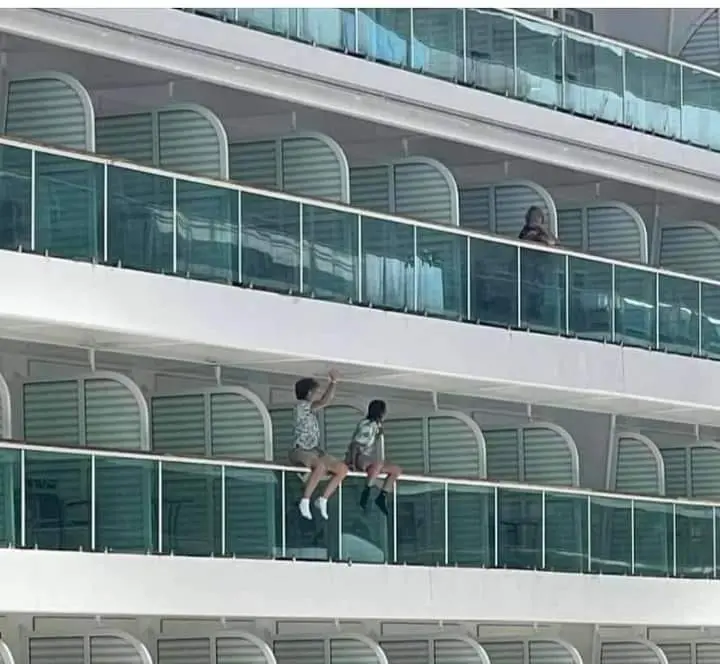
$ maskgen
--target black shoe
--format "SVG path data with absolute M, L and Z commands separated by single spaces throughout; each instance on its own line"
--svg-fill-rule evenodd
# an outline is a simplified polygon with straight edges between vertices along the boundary
M 367 508 L 371 490 L 371 486 L 366 486 L 363 491 L 360 498 L 359 503 L 361 509 L 366 510 Z
M 375 503 L 385 516 L 388 516 L 389 512 L 386 500 L 387 493 L 382 490 L 378 497 L 376 498 Z

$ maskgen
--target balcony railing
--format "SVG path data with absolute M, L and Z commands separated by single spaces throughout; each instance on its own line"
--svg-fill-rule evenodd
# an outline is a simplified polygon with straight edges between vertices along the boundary
M 638 265 L 529 244 L 452 227 L 424 223 L 193 176 L 184 176 L 118 161 L 0 138 L 0 248 L 36 252 L 76 260 L 95 261 L 139 270 L 269 289 L 274 291 L 468 322 L 531 330 L 713 358 L 720 357 L 720 283 Z
M 715 578 L 720 571 L 718 548 L 718 507 L 709 503 L 589 492 L 571 489 L 423 477 L 403 477 L 389 502 L 390 516 L 384 517 L 376 506 L 365 512 L 357 505 L 366 478 L 352 473 L 329 503 L 330 519 L 326 522 L 316 513 L 313 521 L 304 520 L 296 507 L 302 491 L 302 471 L 277 465 L 40 446 L 3 442 L 0 446 L 0 542 L 8 546 L 71 550 L 260 558 L 295 558 L 403 564 L 530 569 L 584 573 Z
M 720 149 L 720 73 L 512 10 L 484 9 L 240 9 L 194 9 L 186 10 L 365 58 L 575 114 L 715 150 Z

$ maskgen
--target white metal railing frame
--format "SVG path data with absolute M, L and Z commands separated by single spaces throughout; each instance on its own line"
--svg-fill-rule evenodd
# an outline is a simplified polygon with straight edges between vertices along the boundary
M 616 503 L 627 502 L 631 512 L 633 554 L 631 564 L 631 574 L 635 572 L 634 517 L 637 504 L 669 505 L 668 516 L 672 515 L 673 558 L 673 576 L 677 576 L 677 508 L 696 507 L 712 509 L 713 549 L 713 563 L 714 577 L 720 573 L 718 562 L 717 531 L 720 503 L 682 498 L 672 499 L 653 496 L 639 496 L 566 487 L 555 487 L 509 482 L 494 482 L 483 480 L 402 475 L 397 491 L 392 494 L 392 512 L 397 515 L 397 495 L 413 483 L 421 483 L 425 493 L 427 485 L 435 484 L 444 495 L 444 564 L 449 565 L 449 551 L 450 525 L 448 498 L 450 487 L 471 487 L 488 489 L 487 497 L 496 506 L 487 513 L 495 524 L 494 546 L 496 565 L 500 546 L 498 538 L 499 492 L 503 490 L 539 495 L 542 503 L 541 530 L 541 554 L 544 568 L 546 556 L 546 495 L 585 498 L 588 519 L 586 551 L 581 553 L 588 560 L 588 573 L 591 560 L 591 507 L 594 500 Z M 228 469 L 245 469 L 251 471 L 266 471 L 280 474 L 281 493 L 280 502 L 284 511 L 286 503 L 286 476 L 308 473 L 307 469 L 278 464 L 176 456 L 169 454 L 157 454 L 31 444 L 11 441 L 0 441 L 0 452 L 18 452 L 20 539 L 19 546 L 26 547 L 26 455 L 33 452 L 49 454 L 72 455 L 90 458 L 90 549 L 96 551 L 96 527 L 97 523 L 96 504 L 96 462 L 98 458 L 123 459 L 158 463 L 158 473 L 155 480 L 160 488 L 157 499 L 158 519 L 155 525 L 158 535 L 157 548 L 163 553 L 163 502 L 161 486 L 163 464 L 179 464 L 217 467 L 220 471 L 222 503 L 221 508 L 221 555 L 228 555 L 226 547 L 225 481 Z M 342 559 L 343 489 L 341 484 L 337 495 L 338 557 Z M 282 517 L 279 551 L 286 552 L 286 519 Z M 397 518 L 393 518 L 393 545 L 390 550 L 397 553 Z M 365 478 L 363 473 L 349 472 L 348 477 Z M 269 480 L 275 484 L 279 479 L 273 475 Z M 411 488 L 410 494 L 419 493 Z

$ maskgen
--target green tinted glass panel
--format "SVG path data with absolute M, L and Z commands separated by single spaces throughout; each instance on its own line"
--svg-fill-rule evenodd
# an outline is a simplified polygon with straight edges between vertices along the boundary
M 303 238 L 303 292 L 328 300 L 357 301 L 359 297 L 359 266 L 358 249 L 359 215 L 323 207 L 302 204 L 303 218 L 302 234 Z
M 330 533 L 331 524 L 323 520 L 313 505 L 313 520 L 308 520 L 301 516 L 298 505 L 304 491 L 304 480 L 308 477 L 308 472 L 296 472 L 288 471 L 284 473 L 285 489 L 285 501 L 281 518 L 285 520 L 280 531 L 285 533 L 285 547 L 281 553 L 284 557 L 301 560 L 328 560 L 333 552 L 333 547 L 337 545 L 337 536 Z M 335 516 L 335 504 L 337 497 L 328 502 L 328 513 Z M 325 486 L 325 481 L 321 482 L 321 487 Z
M 591 534 L 590 569 L 593 573 L 627 575 L 631 573 L 632 563 L 633 538 L 631 501 L 626 499 L 619 499 L 591 496 L 590 528 Z
M 447 504 L 448 514 L 448 564 L 471 567 L 489 567 L 495 565 L 495 491 L 493 487 L 483 486 L 449 484 L 448 489 Z
M 20 546 L 20 476 L 20 452 L 16 450 L 2 449 L 0 453 L 0 546 Z
M 416 265 L 417 309 L 421 312 L 456 319 L 467 318 L 467 266 L 468 238 L 459 235 L 417 227 L 417 260 Z
M 700 291 L 699 282 L 682 278 L 660 274 L 658 288 L 658 330 L 659 348 L 675 353 L 691 355 L 697 355 L 699 351 L 699 321 Z
M 168 177 L 112 166 L 108 166 L 108 209 L 107 214 L 108 236 L 108 260 L 109 264 L 168 274 L 173 272 L 174 237 L 173 196 L 173 180 Z
M 542 493 L 538 491 L 526 491 L 504 488 L 498 488 L 498 566 L 503 567 L 525 569 L 542 569 L 542 524 L 543 516 Z
M 177 269 L 179 273 L 198 279 L 233 283 L 239 280 L 238 270 L 239 248 L 239 220 L 238 215 L 239 195 L 237 190 L 212 186 L 196 182 L 177 180 Z
M 518 247 L 472 238 L 470 238 L 470 319 L 479 323 L 513 327 L 518 325 Z
M 701 309 L 702 313 L 701 324 L 701 354 L 706 357 L 710 357 L 716 359 L 720 358 L 720 286 L 706 283 L 701 283 L 700 289 L 701 293 Z
M 383 514 L 375 502 L 379 494 L 377 486 L 372 488 L 365 509 L 359 503 L 367 483 L 365 477 L 347 477 L 342 484 L 342 559 L 368 563 L 383 563 L 390 561 L 389 546 L 390 539 L 388 529 L 390 519 Z M 388 497 L 387 505 L 392 509 L 392 497 Z
M 642 501 L 635 500 L 634 505 L 634 550 L 635 556 L 633 573 L 637 575 L 654 576 L 673 576 L 673 504 Z
M 388 64 L 404 67 L 409 66 L 411 55 L 411 14 L 409 9 L 359 9 L 357 13 L 357 52 L 373 60 Z
M 89 456 L 76 454 L 27 451 L 25 457 L 26 546 L 46 549 L 87 550 L 91 549 L 91 460 Z
M 352 21 L 352 10 L 344 10 L 336 8 L 304 8 L 293 10 L 297 17 L 297 38 L 315 45 L 335 50 L 345 50 L 347 43 L 345 36 L 345 17 L 348 13 Z M 274 17 L 274 30 L 285 28 L 283 17 Z M 275 13 L 289 11 L 275 9 Z
M 158 551 L 158 465 L 155 460 L 97 456 L 95 460 L 95 494 L 96 550 L 114 552 L 134 552 L 141 553 Z
M 675 540 L 676 552 L 675 575 L 681 577 L 701 578 L 714 576 L 714 511 L 711 507 L 675 505 Z
M 31 227 L 32 223 L 31 212 L 31 151 L 24 149 L 7 146 L 0 146 L 0 248 L 16 250 L 20 248 L 28 251 L 31 247 Z
M 362 260 L 363 282 L 363 300 L 377 306 L 398 310 L 415 310 L 415 286 L 414 227 L 405 224 L 369 217 L 362 217 Z
M 36 152 L 35 204 L 36 216 L 36 250 L 60 257 L 83 260 L 102 260 L 104 256 L 103 222 L 102 215 L 104 193 L 103 188 L 103 164 L 40 152 Z
M 620 266 L 615 267 L 615 340 L 624 344 L 650 348 L 655 346 L 656 340 L 656 273 L 644 270 Z
M 221 535 L 221 467 L 204 464 L 162 462 L 161 502 L 162 518 L 162 552 L 180 555 L 196 555 L 200 556 L 221 555 L 222 550 Z
M 684 139 L 696 145 L 718 150 L 720 146 L 720 135 L 718 131 L 718 118 L 720 114 L 720 78 L 703 71 L 697 71 L 684 67 L 682 73 L 682 135 Z
M 401 479 L 398 483 L 395 497 L 397 505 L 397 546 L 394 557 L 394 562 L 406 564 L 431 565 L 444 564 L 446 554 L 445 547 L 445 487 L 440 483 L 420 482 Z
M 581 338 L 608 341 L 612 339 L 612 317 L 613 299 L 612 276 L 613 268 L 611 264 L 570 256 L 569 261 L 569 328 L 571 333 Z
M 517 57 L 517 96 L 522 99 L 546 106 L 557 107 L 562 106 L 562 45 L 561 30 L 551 26 L 517 18 L 516 23 Z
M 520 80 L 516 81 L 515 72 L 516 53 L 514 47 L 514 18 L 491 9 L 479 9 L 475 11 L 466 12 L 466 42 L 467 56 L 465 73 L 466 81 L 469 85 L 504 95 L 515 96 L 516 82 L 519 88 Z
M 520 247 L 521 327 L 533 330 L 555 333 L 565 333 L 565 257 L 559 254 Z
M 292 201 L 242 192 L 241 200 L 242 283 L 259 286 L 282 292 L 299 292 L 300 285 L 300 204 Z
M 578 573 L 589 571 L 588 533 L 589 497 L 569 494 L 546 492 L 544 496 L 545 506 L 545 570 Z
M 412 59 L 412 68 L 423 73 L 447 80 L 456 81 L 463 80 L 464 59 L 463 54 L 464 23 L 462 10 L 448 8 L 444 9 L 414 9 L 412 14 L 413 26 Z

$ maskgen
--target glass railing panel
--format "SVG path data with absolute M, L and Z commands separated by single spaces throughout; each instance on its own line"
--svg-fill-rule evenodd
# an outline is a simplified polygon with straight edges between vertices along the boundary
M 682 67 L 682 136 L 684 140 L 696 145 L 716 150 L 720 148 L 720 127 L 718 123 L 720 116 L 720 77 L 706 72 Z
M 520 281 L 521 327 L 532 330 L 553 333 L 564 333 L 566 329 L 566 274 L 566 259 L 564 255 L 538 250 L 528 247 L 520 247 Z
M 107 183 L 107 259 L 110 264 L 146 271 L 169 274 L 174 272 L 174 239 L 175 227 L 173 197 L 173 178 L 156 174 L 114 166 L 107 166 Z
M 496 492 L 494 487 L 479 485 L 449 484 L 447 498 L 448 530 L 448 545 L 447 564 L 468 567 L 495 567 L 495 526 L 496 522 L 495 515 Z
M 13 449 L 0 449 L 0 547 L 21 546 L 20 506 L 21 500 L 21 454 L 19 450 Z
M 282 555 L 282 472 L 268 469 L 234 467 L 230 466 L 224 468 L 224 497 L 225 541 L 221 543 L 221 550 L 224 555 L 251 558 L 273 558 Z
M 625 124 L 637 129 L 676 139 L 681 137 L 681 98 L 680 65 L 675 63 L 630 50 L 625 50 L 625 73 L 626 81 L 625 104 Z
M 498 487 L 497 514 L 498 544 L 498 566 L 519 569 L 543 569 L 543 494 L 541 490 Z
M 555 108 L 563 106 L 563 78 L 562 29 L 552 26 L 518 18 L 516 22 L 517 66 L 517 79 L 516 96 L 524 100 Z
M 357 9 L 357 33 L 356 37 L 357 47 L 357 53 L 375 61 L 400 67 L 408 67 L 411 59 L 411 9 Z
M 471 86 L 509 96 L 515 96 L 516 66 L 516 52 L 514 46 L 515 22 L 513 17 L 490 9 L 480 9 L 473 11 L 466 11 L 466 57 L 465 82 Z
M 281 538 L 278 555 L 292 559 L 305 560 L 328 560 L 332 552 L 332 541 L 337 542 L 337 537 L 332 537 L 330 524 L 322 519 L 317 510 L 313 507 L 313 520 L 308 520 L 301 516 L 298 505 L 304 491 L 304 482 L 308 476 L 308 472 L 299 472 L 285 471 L 284 476 L 284 501 L 282 508 L 284 522 L 281 522 Z M 281 539 L 284 534 L 284 547 Z
M 417 311 L 457 319 L 467 318 L 468 251 L 468 238 L 461 235 L 420 227 L 416 227 L 417 243 L 416 271 Z
M 104 194 L 104 164 L 37 151 L 35 155 L 35 194 L 36 226 L 35 247 L 36 251 L 59 257 L 82 260 L 102 260 L 104 256 L 104 230 L 102 220 L 102 213 Z
M 331 208 L 302 204 L 302 232 L 303 292 L 322 299 L 355 302 L 360 298 L 359 249 L 358 245 L 360 224 L 359 215 Z
M 222 555 L 222 535 L 221 507 L 222 502 L 221 469 L 220 465 L 201 464 L 190 462 L 162 462 L 161 472 L 160 498 L 162 518 L 162 543 L 161 552 L 177 555 L 202 556 Z
M 113 552 L 124 552 L 143 553 L 158 552 L 158 463 L 153 459 L 146 459 L 98 456 L 94 458 L 95 470 L 95 497 L 94 506 L 95 530 L 95 550 Z
M 414 227 L 397 222 L 369 217 L 362 217 L 362 248 L 363 300 L 373 305 L 401 311 L 415 311 L 415 238 Z
M 395 542 L 393 562 L 403 564 L 428 565 L 432 566 L 445 564 L 446 553 L 445 540 L 447 523 L 446 488 L 441 481 L 429 482 L 402 478 L 398 483 L 394 498 L 396 502 Z
M 603 496 L 590 496 L 590 571 L 594 573 L 627 575 L 631 574 L 633 563 L 633 543 L 632 502 L 625 498 L 614 498 Z
M 351 33 L 346 27 L 346 22 L 354 23 L 354 9 L 325 8 L 300 8 L 289 11 L 297 13 L 297 31 L 295 35 L 298 39 L 333 50 L 350 50 L 346 40 Z M 284 28 L 283 22 L 279 17 L 273 24 L 273 31 Z M 289 10 L 278 10 L 283 13 Z
M 376 489 L 371 492 L 370 499 L 365 508 L 360 506 L 360 499 L 367 482 L 365 476 L 348 476 L 343 482 L 341 489 L 342 517 L 340 557 L 345 560 L 367 563 L 385 563 L 390 561 L 391 557 L 390 543 L 392 539 L 388 526 L 390 520 L 383 514 L 375 503 L 378 494 Z M 388 499 L 387 503 L 392 509 L 392 500 Z
M 228 20 L 243 26 L 288 37 L 297 35 L 297 9 L 290 9 L 237 8 L 228 10 L 213 10 L 227 12 L 232 16 Z M 210 11 L 203 8 L 203 12 Z
M 580 573 L 589 571 L 589 559 L 588 540 L 590 509 L 589 497 L 575 494 L 545 491 L 544 496 L 544 544 L 545 548 L 544 569 L 552 571 Z
M 716 359 L 720 359 L 720 285 L 704 282 L 700 283 L 701 303 L 701 328 L 700 332 L 701 338 L 700 345 L 701 355 L 705 357 Z
M 706 578 L 713 577 L 715 573 L 714 566 L 714 508 L 709 507 L 675 504 L 675 567 L 674 574 L 679 577 L 698 578 Z
M 236 283 L 239 279 L 238 265 L 239 259 L 239 194 L 237 190 L 223 187 L 210 186 L 202 183 L 177 179 L 176 191 L 177 272 L 193 278 L 228 283 Z
M 301 207 L 298 202 L 251 193 L 243 192 L 241 196 L 241 241 L 242 245 L 241 268 L 241 281 L 247 285 L 259 286 L 283 292 L 299 292 L 301 288 L 300 279 L 300 261 Z
M 604 341 L 611 341 L 613 332 L 613 266 L 609 263 L 571 256 L 568 260 L 569 276 L 568 274 L 569 300 L 568 304 L 569 326 L 570 332 L 580 338 Z
M 497 325 L 505 327 L 515 327 L 519 325 L 518 305 L 520 296 L 518 284 L 519 250 L 517 246 L 497 243 L 477 238 L 470 238 L 470 306 L 469 319 L 480 323 Z
M 464 80 L 464 30 L 463 9 L 413 9 L 413 42 L 411 67 L 425 74 L 456 82 Z
M 660 274 L 658 286 L 658 332 L 659 348 L 674 353 L 689 355 L 697 355 L 699 351 L 699 328 L 700 284 L 696 281 L 668 275 Z
M 633 574 L 644 576 L 672 576 L 674 569 L 674 554 L 673 547 L 674 527 L 673 504 L 667 503 L 634 500 L 633 526 L 634 530 L 634 563 Z
M 31 249 L 32 223 L 31 207 L 32 189 L 31 170 L 32 154 L 30 150 L 22 149 L 9 146 L 0 146 L 0 191 L 2 195 L 2 201 L 0 205 L 0 248 L 15 250 L 22 249 L 27 251 Z
M 615 341 L 623 344 L 651 348 L 656 346 L 656 301 L 657 273 L 646 270 L 617 265 L 615 269 Z
M 91 550 L 91 505 L 92 501 L 91 486 L 91 456 L 64 452 L 51 452 L 27 450 L 25 454 L 25 545 L 44 549 L 77 550 Z

